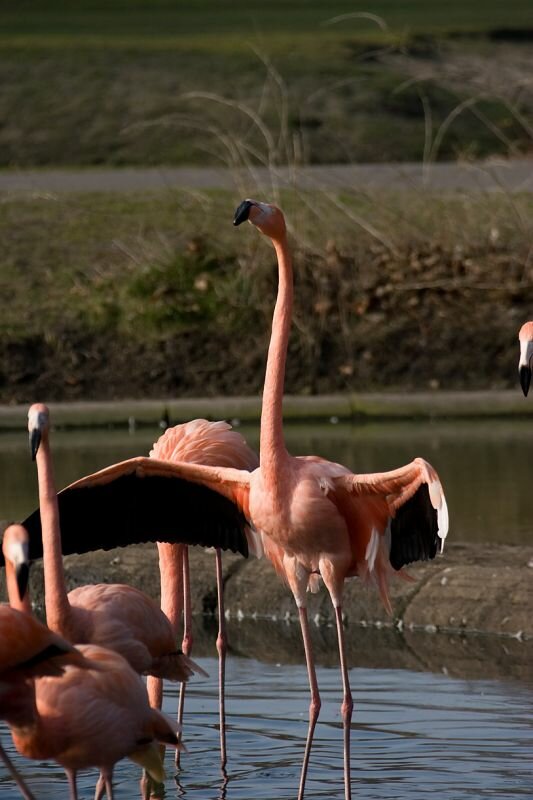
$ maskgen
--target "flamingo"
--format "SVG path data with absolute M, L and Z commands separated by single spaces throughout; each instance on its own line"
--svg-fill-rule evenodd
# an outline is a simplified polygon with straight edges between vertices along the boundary
M 10 693 L 28 678 L 62 674 L 66 663 L 74 663 L 81 667 L 85 664 L 85 658 L 69 643 L 52 632 L 30 615 L 29 599 L 26 591 L 29 573 L 28 544 L 28 533 L 19 525 L 10 525 L 4 532 L 2 545 L 6 566 L 6 585 L 10 605 L 0 605 L 0 718 L 4 719 L 4 711 L 9 705 Z M 34 800 L 34 796 L 0 744 L 0 756 L 26 800 Z
M 310 638 L 306 606 L 306 590 L 315 591 L 321 578 L 330 594 L 335 616 L 343 690 L 342 703 L 345 799 L 350 800 L 350 727 L 353 705 L 346 660 L 342 616 L 342 591 L 345 578 L 357 576 L 377 586 L 386 609 L 391 613 L 388 580 L 410 562 L 431 559 L 441 552 L 448 529 L 447 505 L 439 478 L 432 466 L 420 457 L 389 473 L 357 474 L 343 466 L 315 456 L 291 457 L 285 447 L 282 412 L 284 377 L 293 301 L 292 263 L 283 214 L 276 206 L 248 199 L 239 205 L 233 223 L 237 225 L 247 220 L 271 240 L 277 256 L 279 279 L 266 367 L 260 430 L 260 466 L 251 473 L 242 470 L 138 457 L 111 466 L 78 480 L 62 491 L 58 497 L 65 552 L 81 552 L 99 545 L 90 541 L 91 533 L 110 505 L 114 506 L 97 538 L 108 547 L 135 541 L 165 540 L 204 544 L 208 538 L 247 553 L 254 531 L 279 576 L 289 585 L 297 605 L 304 646 L 311 696 L 308 729 L 298 793 L 299 800 L 303 799 L 312 740 L 321 704 Z M 36 511 L 26 521 L 35 542 L 40 534 Z M 180 507 L 182 525 L 170 527 L 171 510 Z M 128 522 L 127 535 L 117 535 L 116 526 L 124 517 Z
M 28 426 L 32 456 L 37 461 L 40 507 L 42 526 L 46 618 L 49 627 L 74 643 L 91 643 L 115 650 L 125 657 L 137 673 L 154 675 L 176 681 L 186 681 L 194 672 L 207 673 L 176 648 L 175 635 L 169 620 L 153 600 L 136 588 L 123 584 L 97 584 L 78 587 L 67 594 L 62 558 L 57 501 L 49 443 L 50 414 L 47 406 L 38 403 L 31 406 L 28 413 Z
M 96 645 L 84 645 L 76 648 L 34 618 L 29 612 L 29 597 L 21 590 L 26 584 L 19 565 L 27 565 L 28 535 L 21 525 L 11 525 L 6 530 L 2 544 L 6 568 L 6 581 L 10 606 L 0 606 L 0 717 L 9 723 L 15 747 L 23 756 L 35 759 L 53 759 L 64 767 L 69 781 L 71 800 L 77 799 L 76 774 L 79 769 L 95 766 L 101 769 L 94 800 L 100 800 L 105 789 L 108 800 L 113 798 L 112 777 L 114 763 L 126 756 L 143 766 L 155 780 L 161 782 L 165 776 L 158 742 L 180 747 L 174 728 L 164 715 L 149 706 L 148 697 L 143 681 L 120 654 Z M 15 769 L 13 774 L 26 800 L 34 799 Z
M 152 447 L 150 457 L 171 462 L 180 461 L 216 466 L 226 466 L 251 471 L 258 466 L 258 456 L 247 444 L 243 436 L 224 421 L 208 421 L 204 419 L 196 419 L 189 422 L 168 428 Z M 180 594 L 183 589 L 183 612 L 184 624 L 182 650 L 188 657 L 191 653 L 193 641 L 192 630 L 190 580 L 187 545 L 158 542 L 161 583 L 161 607 L 173 626 L 176 635 L 180 620 L 182 608 Z M 221 549 L 216 547 L 215 552 L 217 582 L 218 632 L 216 643 L 219 659 L 219 718 L 221 769 L 225 768 L 227 761 L 225 726 L 225 700 L 224 691 L 227 642 L 223 597 Z M 151 704 L 160 708 L 162 701 L 162 682 L 160 678 L 149 677 L 147 686 Z M 178 710 L 178 726 L 182 727 L 185 690 L 186 684 L 182 682 Z M 177 766 L 179 761 L 180 750 L 176 750 Z
M 28 678 L 62 674 L 66 663 L 75 663 L 83 667 L 85 659 L 75 648 L 34 618 L 16 608 L 1 604 L 0 609 L 0 719 L 4 719 L 9 715 L 14 693 L 25 687 Z M 25 800 L 34 800 L 34 796 L 0 744 L 0 757 L 11 774 Z
M 527 397 L 531 381 L 533 362 L 533 321 L 529 321 L 523 324 L 519 332 L 520 355 L 519 366 L 519 376 L 523 394 Z

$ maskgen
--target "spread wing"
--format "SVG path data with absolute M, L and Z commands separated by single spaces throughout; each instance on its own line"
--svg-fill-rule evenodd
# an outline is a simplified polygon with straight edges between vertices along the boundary
M 243 509 L 247 506 L 250 473 L 236 469 L 207 467 L 183 462 L 171 463 L 151 458 L 137 457 L 111 466 L 79 480 L 62 490 L 58 497 L 63 554 L 80 553 L 151 541 L 173 542 L 219 548 L 248 555 L 248 523 Z M 30 534 L 30 559 L 42 557 L 41 526 L 38 508 L 22 523 Z
M 445 539 L 448 532 L 448 513 L 446 501 L 438 475 L 429 463 L 420 458 L 415 458 L 410 464 L 393 471 L 360 475 L 354 474 L 341 475 L 332 479 L 335 491 L 361 497 L 379 496 L 384 499 L 388 512 L 390 527 L 390 564 L 396 570 L 415 561 L 433 559 L 437 553 L 442 551 Z

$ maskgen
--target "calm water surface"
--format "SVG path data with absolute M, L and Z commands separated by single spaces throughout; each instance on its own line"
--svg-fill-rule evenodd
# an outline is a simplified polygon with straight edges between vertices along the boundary
M 350 674 L 356 707 L 352 736 L 354 798 L 404 800 L 437 796 L 442 800 L 470 800 L 476 798 L 530 798 L 533 794 L 533 686 L 502 681 L 468 681 L 437 675 L 399 670 L 353 669 Z M 213 677 L 190 685 L 186 703 L 185 734 L 189 753 L 182 755 L 182 770 L 175 781 L 171 755 L 167 759 L 166 797 L 205 800 L 295 800 L 306 732 L 308 699 L 304 666 L 271 665 L 248 659 L 228 659 L 228 745 L 229 757 L 227 782 L 221 778 L 218 750 L 216 660 L 199 659 Z M 318 668 L 323 704 L 315 738 L 306 798 L 342 798 L 342 731 L 339 719 L 339 675 L 336 669 Z M 66 782 L 57 766 L 18 760 L 38 798 L 67 798 Z M 116 768 L 116 797 L 122 798 L 138 797 L 139 768 L 124 760 Z M 93 797 L 96 772 L 80 774 L 81 799 Z M 0 781 L 0 796 L 10 800 L 19 796 L 8 780 Z M 166 691 L 164 709 L 173 715 L 178 697 L 173 688 Z M 2 740 L 6 745 L 9 737 L 2 731 Z
M 454 669 L 424 671 L 424 659 L 416 670 L 357 667 L 350 671 L 355 705 L 352 745 L 354 798 L 405 800 L 438 796 L 442 800 L 533 797 L 533 681 L 527 669 L 513 670 L 513 654 L 502 639 L 498 646 L 502 665 L 492 680 L 480 680 L 484 664 L 494 666 L 494 651 L 480 639 L 475 642 L 477 668 L 473 671 Z M 533 447 L 533 427 L 529 422 L 496 422 L 484 423 L 429 423 L 297 428 L 287 430 L 288 446 L 293 453 L 316 453 L 341 462 L 360 472 L 394 468 L 421 454 L 432 462 L 442 477 L 450 507 L 451 537 L 458 541 L 525 543 L 530 541 L 531 454 Z M 219 766 L 216 661 L 209 657 L 197 659 L 213 677 L 191 683 L 186 706 L 186 737 L 189 753 L 183 756 L 182 769 L 176 782 L 170 754 L 165 797 L 205 800 L 295 800 L 307 727 L 308 691 L 304 664 L 231 656 L 228 661 L 227 694 L 229 764 L 227 780 L 222 779 Z M 147 452 L 158 432 L 56 432 L 52 438 L 59 486 L 110 463 Z M 323 704 L 314 744 L 306 798 L 342 798 L 342 732 L 340 722 L 340 681 L 338 669 L 322 666 L 317 669 Z M 0 435 L 0 518 L 19 519 L 33 509 L 36 501 L 35 475 L 24 434 Z M 68 794 L 62 771 L 55 766 L 18 760 L 38 798 L 66 798 Z M 124 760 L 116 767 L 116 797 L 125 799 L 138 796 L 139 768 Z M 80 798 L 93 798 L 95 773 L 80 775 Z M 0 767 L 0 799 L 20 797 Z M 166 687 L 165 710 L 173 714 L 176 704 L 175 687 Z M 252 445 L 257 443 L 257 429 L 242 429 Z M 448 665 L 453 665 L 453 651 L 462 665 L 460 644 L 454 643 Z M 428 654 L 443 641 L 427 635 Z M 5 729 L 0 729 L 3 744 L 11 744 Z M 391 636 L 383 630 L 376 636 Z
M 335 425 L 286 428 L 289 451 L 296 455 L 313 453 L 343 463 L 358 472 L 382 471 L 403 465 L 416 456 L 423 456 L 435 466 L 443 481 L 450 510 L 451 526 L 450 535 L 456 541 L 526 543 L 530 541 L 531 454 L 533 450 L 533 425 L 527 419 L 513 422 L 496 420 L 488 422 L 388 423 L 355 426 Z M 86 474 L 131 456 L 146 454 L 159 434 L 157 430 L 143 430 L 131 435 L 124 431 L 97 431 L 87 432 L 55 432 L 53 438 L 57 483 L 61 487 Z M 0 435 L 0 519 L 24 518 L 36 506 L 36 480 L 28 454 L 27 437 L 24 433 Z M 242 431 L 254 447 L 258 441 L 258 429 L 242 427 Z

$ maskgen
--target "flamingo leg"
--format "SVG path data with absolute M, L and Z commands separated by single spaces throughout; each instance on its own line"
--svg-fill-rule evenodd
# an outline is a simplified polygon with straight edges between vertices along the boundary
M 102 800 L 103 795 L 105 788 L 105 784 L 102 772 L 100 772 L 96 785 L 95 790 L 94 800 Z
M 308 675 L 310 688 L 311 700 L 309 708 L 309 724 L 303 763 L 302 766 L 298 796 L 298 800 L 303 800 L 304 796 L 306 779 L 312 743 L 315 729 L 321 706 L 321 701 L 319 693 L 315 667 L 308 622 L 307 609 L 301 606 L 299 608 L 299 616 L 305 652 Z
M 0 744 L 0 759 L 3 761 L 25 800 L 35 800 L 35 797 L 26 785 L 24 781 L 16 768 L 2 746 Z
M 140 788 L 141 796 L 142 800 L 150 800 L 151 794 L 152 782 L 150 777 L 144 770 L 142 777 L 140 781 Z
M 188 656 L 191 654 L 193 642 L 192 627 L 191 593 L 190 584 L 190 575 L 188 553 L 188 547 L 184 546 L 183 549 L 183 607 L 184 629 L 182 644 L 182 650 L 184 654 Z M 182 728 L 186 683 L 182 681 L 180 689 L 177 720 L 180 727 L 178 738 L 181 743 L 182 735 Z M 180 751 L 177 747 L 175 757 L 175 764 L 178 769 L 180 766 Z
M 219 717 L 220 731 L 221 769 L 225 769 L 227 762 L 226 739 L 225 712 L 225 667 L 227 648 L 227 642 L 226 623 L 224 609 L 224 599 L 223 594 L 224 590 L 222 568 L 222 560 L 221 551 L 218 547 L 216 550 L 216 566 L 218 609 L 219 629 L 216 644 L 219 657 Z
M 76 771 L 69 769 L 65 770 L 67 776 L 69 787 L 69 796 L 70 800 L 78 800 L 78 796 L 76 776 Z
M 101 800 L 105 790 L 107 800 L 113 800 L 112 773 L 107 770 L 101 769 L 95 790 L 95 795 L 94 800 Z
M 106 770 L 103 776 L 106 790 L 106 794 L 107 800 L 114 800 L 114 796 L 112 778 L 112 772 L 107 770 Z
M 344 745 L 344 770 L 345 792 L 345 800 L 351 800 L 350 763 L 350 739 L 351 723 L 353 708 L 353 702 L 349 680 L 345 649 L 344 634 L 341 606 L 335 606 L 335 611 L 341 671 L 343 686 L 343 700 L 341 708 L 343 723 Z

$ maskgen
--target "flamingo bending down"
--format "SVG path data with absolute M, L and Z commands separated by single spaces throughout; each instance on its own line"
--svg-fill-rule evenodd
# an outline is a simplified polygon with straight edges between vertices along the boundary
M 67 594 L 63 568 L 56 492 L 49 443 L 49 410 L 44 404 L 33 404 L 28 412 L 28 425 L 32 455 L 37 461 L 40 507 L 42 523 L 43 557 L 46 617 L 48 626 L 74 643 L 92 643 L 117 651 L 128 661 L 135 671 L 141 674 L 149 674 L 175 681 L 185 681 L 195 672 L 206 673 L 176 648 L 176 639 L 170 622 L 154 601 L 136 588 L 122 584 L 101 584 L 80 586 Z
M 523 394 L 527 397 L 531 381 L 533 362 L 533 320 L 523 324 L 519 332 L 520 353 L 519 368 L 519 376 Z
M 251 473 L 241 470 L 184 463 L 170 463 L 148 458 L 129 459 L 74 482 L 58 496 L 65 552 L 91 549 L 90 534 L 111 503 L 114 508 L 99 536 L 109 547 L 126 541 L 117 536 L 116 525 L 124 516 L 128 521 L 128 541 L 143 541 L 151 539 L 205 543 L 207 529 L 216 540 L 214 524 L 219 526 L 218 539 L 246 552 L 252 526 L 260 534 L 266 554 L 292 591 L 298 608 L 311 690 L 310 718 L 298 797 L 303 797 L 311 744 L 320 706 L 320 702 L 306 612 L 306 589 L 316 589 L 319 577 L 324 581 L 334 606 L 343 686 L 344 770 L 345 798 L 351 798 L 349 744 L 352 703 L 345 652 L 342 618 L 342 591 L 345 578 L 357 576 L 377 585 L 386 608 L 391 609 L 387 586 L 390 577 L 412 561 L 431 559 L 441 550 L 448 528 L 447 507 L 438 474 L 420 457 L 394 471 L 372 474 L 354 474 L 345 467 L 314 456 L 293 458 L 286 450 L 283 433 L 282 405 L 285 367 L 293 301 L 292 265 L 283 215 L 275 206 L 246 200 L 236 209 L 235 225 L 248 219 L 273 242 L 278 261 L 279 281 L 266 368 L 260 431 L 260 466 Z M 168 526 L 172 508 L 188 508 L 181 528 Z M 39 526 L 36 511 L 25 521 L 38 541 Z M 153 530 L 159 522 L 160 534 Z
M 68 776 L 72 800 L 77 797 L 76 774 L 79 769 L 96 766 L 101 770 L 94 798 L 101 798 L 105 789 L 108 799 L 113 798 L 112 773 L 114 764 L 126 756 L 143 766 L 155 780 L 162 781 L 165 775 L 157 741 L 179 747 L 175 730 L 165 716 L 149 706 L 147 693 L 141 678 L 119 654 L 101 647 L 86 645 L 76 648 L 36 620 L 29 612 L 29 599 L 26 593 L 22 598 L 14 578 L 28 545 L 27 533 L 20 525 L 12 525 L 5 532 L 2 545 L 5 559 L 8 597 L 14 607 L 0 606 L 0 717 L 9 723 L 16 748 L 24 756 L 35 759 L 53 759 L 63 766 Z M 19 782 L 24 797 L 31 800 L 34 796 Z
M 192 421 L 168 428 L 155 444 L 150 452 L 150 457 L 170 462 L 183 462 L 241 469 L 251 471 L 258 466 L 258 456 L 247 444 L 243 436 L 224 421 L 211 422 L 204 419 L 197 419 Z M 176 634 L 180 622 L 182 607 L 184 622 L 182 650 L 188 656 L 192 653 L 192 626 L 190 581 L 187 546 L 158 541 L 159 560 L 161 580 L 161 607 L 170 621 Z M 215 549 L 219 627 L 216 644 L 219 657 L 219 719 L 221 758 L 221 765 L 224 770 L 227 761 L 225 726 L 225 702 L 224 691 L 227 642 L 223 597 L 221 550 Z M 162 680 L 157 678 L 149 678 L 147 685 L 151 704 L 160 708 L 162 699 Z M 182 725 L 185 691 L 185 683 L 181 685 L 177 724 Z M 180 751 L 176 750 L 176 756 L 178 764 Z M 183 607 L 180 601 L 183 589 Z

